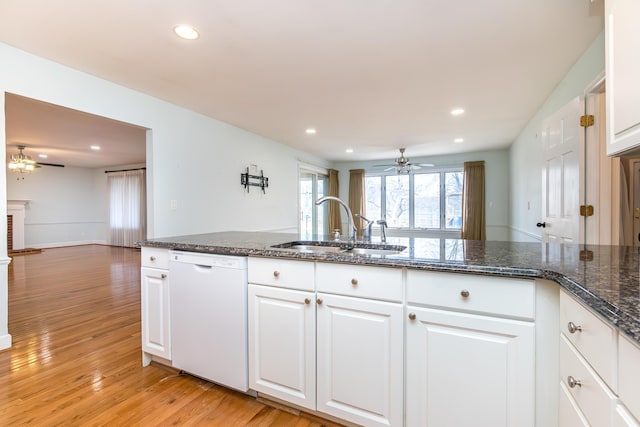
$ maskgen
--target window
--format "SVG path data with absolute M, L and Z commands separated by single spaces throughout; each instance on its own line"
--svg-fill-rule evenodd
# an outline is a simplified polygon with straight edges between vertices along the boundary
M 320 197 L 327 195 L 329 190 L 328 175 L 318 171 L 300 168 L 299 173 L 299 227 L 301 235 L 309 237 L 316 235 L 323 235 L 328 234 L 328 204 L 315 205 L 315 201 Z
M 366 206 L 366 216 L 372 219 L 384 218 L 390 228 L 417 229 L 450 230 L 460 230 L 462 223 L 462 196 L 463 174 L 462 168 L 434 171 L 404 175 L 369 175 L 365 176 Z
M 107 173 L 107 178 L 109 193 L 109 244 L 115 246 L 135 247 L 137 241 L 146 238 L 146 181 L 144 169 Z

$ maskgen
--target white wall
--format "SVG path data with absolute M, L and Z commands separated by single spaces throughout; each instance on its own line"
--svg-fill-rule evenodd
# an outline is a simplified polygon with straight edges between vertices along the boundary
M 0 128 L 0 145 L 5 146 L 4 93 L 8 92 L 145 127 L 151 131 L 147 133 L 147 174 L 149 237 L 158 237 L 235 229 L 252 230 L 297 229 L 297 197 L 297 166 L 299 161 L 326 167 L 331 166 L 328 162 L 278 143 L 166 102 L 27 53 L 0 43 Z M 6 347 L 10 340 L 7 329 L 7 266 L 6 245 L 0 246 L 0 348 Z M 251 163 L 257 164 L 269 179 L 269 187 L 264 195 L 253 186 L 248 194 L 240 185 L 240 173 Z M 0 199 L 7 200 L 6 187 L 6 165 L 3 160 L 0 171 Z M 0 228 L 0 241 L 6 241 L 6 226 Z M 0 215 L 6 215 L 6 204 L 1 202 Z M 172 199 L 177 201 L 177 210 L 170 209 Z
M 7 199 L 12 200 L 29 200 L 26 206 L 25 223 L 25 247 L 30 248 L 39 248 L 92 243 L 106 243 L 106 198 L 105 189 L 106 177 L 102 170 L 68 167 L 63 168 L 43 166 L 30 174 L 7 173 Z
M 542 219 L 541 207 L 542 187 L 542 147 L 540 136 L 543 120 L 564 105 L 577 96 L 582 96 L 590 84 L 604 71 L 605 65 L 604 40 L 604 33 L 601 33 L 594 41 L 554 90 L 517 138 L 512 145 L 509 152 L 511 183 L 511 200 L 510 211 L 511 233 L 510 239 L 514 241 L 539 241 L 541 237 L 540 230 L 534 225 Z
M 509 159 L 507 150 L 496 150 L 443 156 L 421 157 L 410 156 L 412 163 L 432 163 L 438 166 L 457 166 L 462 167 L 465 161 L 485 161 L 486 217 L 487 239 L 501 241 L 508 240 L 509 184 Z M 340 163 L 335 166 L 339 171 L 340 197 L 346 202 L 348 201 L 349 183 L 349 169 L 364 169 L 368 172 L 380 172 L 380 168 L 373 169 L 372 165 L 381 163 L 380 159 L 375 161 L 363 162 Z M 392 162 L 393 158 L 388 160 Z

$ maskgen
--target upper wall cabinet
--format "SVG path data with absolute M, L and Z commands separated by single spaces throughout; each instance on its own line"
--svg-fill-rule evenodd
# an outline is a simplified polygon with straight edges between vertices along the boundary
M 621 154 L 635 147 L 640 147 L 640 31 L 637 26 L 640 21 L 640 0 L 606 0 L 605 5 L 606 74 L 607 154 L 612 155 Z

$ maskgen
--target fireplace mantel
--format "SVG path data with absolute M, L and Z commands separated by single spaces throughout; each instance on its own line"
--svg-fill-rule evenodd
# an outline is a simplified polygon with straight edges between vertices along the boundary
M 12 215 L 13 219 L 13 229 L 12 231 L 13 241 L 12 250 L 20 250 L 25 248 L 25 233 L 24 229 L 26 209 L 30 200 L 7 200 L 7 215 Z

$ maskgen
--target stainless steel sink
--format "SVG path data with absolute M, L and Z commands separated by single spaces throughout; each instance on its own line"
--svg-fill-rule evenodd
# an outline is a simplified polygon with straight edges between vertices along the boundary
M 301 252 L 332 253 L 343 255 L 364 256 L 381 256 L 398 254 L 405 250 L 405 246 L 381 244 L 361 243 L 333 242 L 313 241 L 294 241 L 272 246 L 272 248 Z
M 354 255 L 368 255 L 377 256 L 392 255 L 401 253 L 405 249 L 397 249 L 373 248 L 369 248 L 355 247 L 349 251 L 345 251 L 345 253 L 351 252 Z

